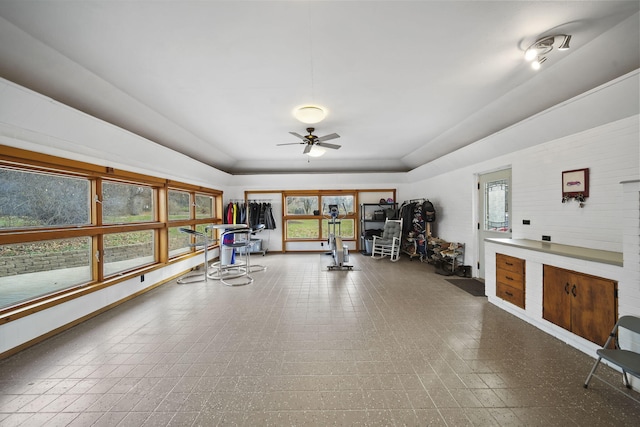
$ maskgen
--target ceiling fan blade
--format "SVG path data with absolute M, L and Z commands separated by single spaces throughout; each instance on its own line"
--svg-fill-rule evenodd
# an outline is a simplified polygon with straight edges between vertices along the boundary
M 312 145 L 311 144 L 307 144 L 305 148 L 304 149 L 303 154 L 306 154 L 310 152 L 312 147 Z
M 316 141 L 320 142 L 338 138 L 340 137 L 337 133 L 334 133 L 327 135 L 317 138 Z
M 287 143 L 275 144 L 278 146 L 290 145 L 294 145 L 305 144 L 304 142 L 296 142 L 292 143 Z
M 320 142 L 314 144 L 324 148 L 334 149 L 338 149 L 342 146 L 340 145 L 335 144 Z
M 295 132 L 288 132 L 291 134 L 303 140 L 306 140 L 306 138 L 299 134 Z

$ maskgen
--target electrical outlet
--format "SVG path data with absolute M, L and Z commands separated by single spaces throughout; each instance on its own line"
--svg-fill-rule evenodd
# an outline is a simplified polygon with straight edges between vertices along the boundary
M 141 275 L 140 278 L 140 282 L 144 282 L 145 280 L 145 279 L 144 275 Z
M 542 238 L 543 241 L 551 241 L 551 236 L 545 235 L 543 235 Z

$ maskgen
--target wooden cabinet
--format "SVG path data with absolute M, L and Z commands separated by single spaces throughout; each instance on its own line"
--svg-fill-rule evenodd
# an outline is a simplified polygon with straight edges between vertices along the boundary
M 599 345 L 604 344 L 617 319 L 617 282 L 611 280 L 588 275 L 547 265 L 544 265 L 543 292 L 543 318 L 555 324 Z
M 502 254 L 496 254 L 496 296 L 524 309 L 525 307 L 525 260 Z

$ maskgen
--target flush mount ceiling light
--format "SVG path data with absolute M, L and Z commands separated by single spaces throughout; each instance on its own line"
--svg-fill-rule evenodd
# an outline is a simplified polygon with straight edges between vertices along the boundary
M 534 42 L 525 52 L 525 60 L 531 62 L 532 69 L 537 70 L 541 68 L 541 64 L 545 62 L 547 59 L 546 55 L 552 51 L 556 38 L 563 38 L 562 41 L 558 47 L 558 50 L 562 51 L 567 50 L 571 47 L 569 45 L 572 35 L 558 34 L 543 37 Z
M 293 112 L 294 117 L 301 122 L 307 124 L 313 124 L 321 122 L 326 116 L 326 110 L 322 107 L 311 105 L 304 105 L 306 106 L 297 107 Z

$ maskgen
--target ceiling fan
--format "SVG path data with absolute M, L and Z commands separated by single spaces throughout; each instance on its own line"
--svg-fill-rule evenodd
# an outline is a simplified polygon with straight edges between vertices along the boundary
M 316 146 L 324 148 L 335 149 L 339 149 L 341 145 L 326 143 L 325 141 L 341 137 L 336 133 L 329 134 L 321 137 L 313 136 L 314 128 L 311 127 L 306 129 L 309 135 L 303 136 L 295 132 L 288 132 L 291 134 L 301 139 L 301 142 L 289 143 L 277 144 L 278 146 L 300 144 L 306 144 L 302 154 L 307 154 L 311 152 L 313 147 Z

